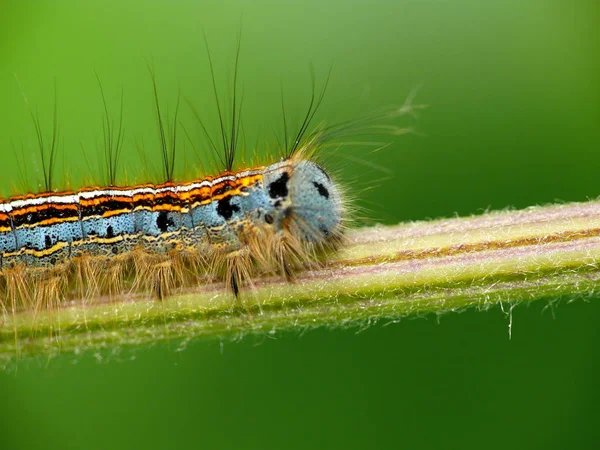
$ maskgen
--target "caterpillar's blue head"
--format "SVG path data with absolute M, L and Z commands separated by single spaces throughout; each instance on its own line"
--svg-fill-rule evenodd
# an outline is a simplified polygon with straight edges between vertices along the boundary
M 305 242 L 319 244 L 326 247 L 333 247 L 339 242 L 343 228 L 343 207 L 342 200 L 339 190 L 326 172 L 319 165 L 307 160 L 292 160 L 268 167 L 265 172 L 264 187 L 273 209 L 265 216 L 265 220 L 272 223 L 276 230 L 282 230 L 290 233 L 293 237 Z

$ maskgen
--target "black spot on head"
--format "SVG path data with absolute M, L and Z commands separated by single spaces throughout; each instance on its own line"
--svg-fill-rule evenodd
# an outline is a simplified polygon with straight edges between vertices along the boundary
M 46 235 L 44 241 L 45 239 L 45 248 L 48 249 L 52 246 L 52 240 L 50 236 L 48 235 Z
M 175 226 L 174 225 L 174 223 L 171 217 L 170 218 L 167 211 L 161 211 L 158 215 L 157 219 L 156 220 L 156 224 L 159 230 L 163 233 L 167 232 L 169 227 Z
M 273 216 L 269 214 L 265 214 L 265 221 L 267 224 L 271 224 L 275 221 L 274 220 Z
M 319 194 L 323 197 L 328 199 L 329 197 L 329 192 L 323 184 L 317 182 L 313 182 L 313 184 L 318 191 Z
M 218 201 L 217 207 L 216 209 L 218 214 L 222 216 L 225 220 L 229 220 L 232 216 L 234 212 L 239 212 L 240 210 L 239 206 L 231 204 L 231 197 L 227 197 Z
M 114 231 L 112 226 L 108 226 L 106 230 L 106 237 L 109 238 L 113 238 L 114 236 Z
M 268 191 L 271 198 L 284 197 L 288 196 L 288 188 L 287 184 L 289 180 L 289 176 L 287 172 L 284 172 L 278 179 L 270 183 L 268 187 Z

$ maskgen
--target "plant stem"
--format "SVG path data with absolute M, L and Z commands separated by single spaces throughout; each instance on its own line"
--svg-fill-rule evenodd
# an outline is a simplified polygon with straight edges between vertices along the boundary
M 246 291 L 238 302 L 218 284 L 179 292 L 163 301 L 131 295 L 74 302 L 36 313 L 5 311 L 0 318 L 0 362 L 36 355 L 51 356 L 60 352 L 78 352 L 137 345 L 179 338 L 185 340 L 201 336 L 232 340 L 248 333 L 271 334 L 281 330 L 304 330 L 322 326 L 341 327 L 370 324 L 380 320 L 396 320 L 409 314 L 439 313 L 475 306 L 483 309 L 498 303 L 511 308 L 517 302 L 541 299 L 571 298 L 595 295 L 600 278 L 600 202 L 593 202 L 534 207 L 519 211 L 492 212 L 478 216 L 357 229 L 349 234 L 347 246 L 320 268 L 303 271 L 292 285 L 276 277 L 257 279 L 255 289 Z

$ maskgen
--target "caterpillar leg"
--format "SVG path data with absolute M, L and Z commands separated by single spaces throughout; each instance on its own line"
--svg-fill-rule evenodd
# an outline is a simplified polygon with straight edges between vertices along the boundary
M 245 286 L 254 287 L 252 280 L 254 270 L 254 266 L 249 248 L 240 248 L 240 249 L 230 252 L 225 257 L 225 283 L 227 288 L 239 299 L 241 289 Z
M 239 298 L 239 287 L 236 274 L 234 273 L 232 273 L 230 283 L 230 287 L 236 298 Z

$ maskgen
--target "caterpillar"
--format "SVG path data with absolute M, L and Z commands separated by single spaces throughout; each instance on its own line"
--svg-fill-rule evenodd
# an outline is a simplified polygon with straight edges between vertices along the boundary
M 117 186 L 114 180 L 121 141 L 120 132 L 114 142 L 114 129 L 105 128 L 109 183 L 107 187 L 91 187 L 70 191 L 56 192 L 51 189 L 56 137 L 56 118 L 50 154 L 46 155 L 39 121 L 34 117 L 44 170 L 46 192 L 14 196 L 0 201 L 0 291 L 4 307 L 17 299 L 21 305 L 59 302 L 68 297 L 90 297 L 127 291 L 152 291 L 161 299 L 177 287 L 196 284 L 215 277 L 224 279 L 228 288 L 238 297 L 242 286 L 250 285 L 258 272 L 278 273 L 291 280 L 296 268 L 341 245 L 345 223 L 345 208 L 341 191 L 324 168 L 313 160 L 323 136 L 318 133 L 303 137 L 323 97 L 313 98 L 301 128 L 288 152 L 278 161 L 269 165 L 233 170 L 237 140 L 236 120 L 235 79 L 232 112 L 232 132 L 227 137 L 215 89 L 224 147 L 219 157 L 226 168 L 220 174 L 179 183 L 172 180 L 175 151 L 174 125 L 172 147 L 168 144 L 159 104 L 155 76 L 151 70 L 166 178 L 165 183 Z M 108 127 L 108 112 L 101 83 L 100 84 Z
M 126 187 L 88 188 L 73 192 L 48 193 L 13 197 L 0 204 L 0 267 L 5 278 L 22 267 L 39 267 L 42 271 L 60 264 L 80 264 L 87 256 L 100 258 L 99 262 L 140 250 L 149 253 L 171 255 L 172 251 L 188 253 L 204 260 L 233 260 L 229 284 L 237 295 L 238 278 L 249 278 L 251 263 L 264 263 L 267 269 L 279 266 L 286 275 L 294 260 L 304 259 L 309 247 L 335 247 L 342 234 L 343 226 L 342 200 L 338 189 L 324 169 L 297 153 L 290 158 L 269 166 L 224 173 L 216 176 L 179 184 L 171 182 L 155 185 L 150 184 Z
M 292 282 L 298 268 L 316 263 L 342 245 L 349 218 L 345 192 L 317 159 L 327 141 L 336 136 L 347 136 L 376 119 L 401 115 L 411 111 L 410 99 L 403 107 L 327 127 L 319 126 L 306 133 L 323 98 L 328 83 L 317 97 L 314 88 L 308 110 L 298 132 L 279 160 L 266 165 L 234 169 L 239 128 L 239 108 L 236 104 L 237 58 L 233 86 L 231 130 L 227 133 L 215 87 L 215 94 L 223 146 L 221 150 L 208 138 L 224 167 L 221 173 L 184 182 L 172 181 L 176 144 L 176 115 L 170 135 L 165 130 L 154 73 L 151 69 L 156 112 L 166 181 L 158 184 L 117 185 L 115 175 L 122 139 L 121 130 L 111 128 L 102 85 L 99 81 L 106 118 L 104 124 L 108 185 L 59 192 L 52 189 L 52 174 L 55 155 L 56 117 L 50 154 L 46 156 L 39 121 L 34 117 L 44 171 L 45 191 L 0 199 L 0 297 L 3 309 L 58 304 L 69 298 L 90 298 L 127 292 L 151 292 L 161 300 L 177 288 L 196 285 L 220 278 L 236 298 L 260 274 L 277 274 Z M 209 53 L 213 86 L 215 80 Z

